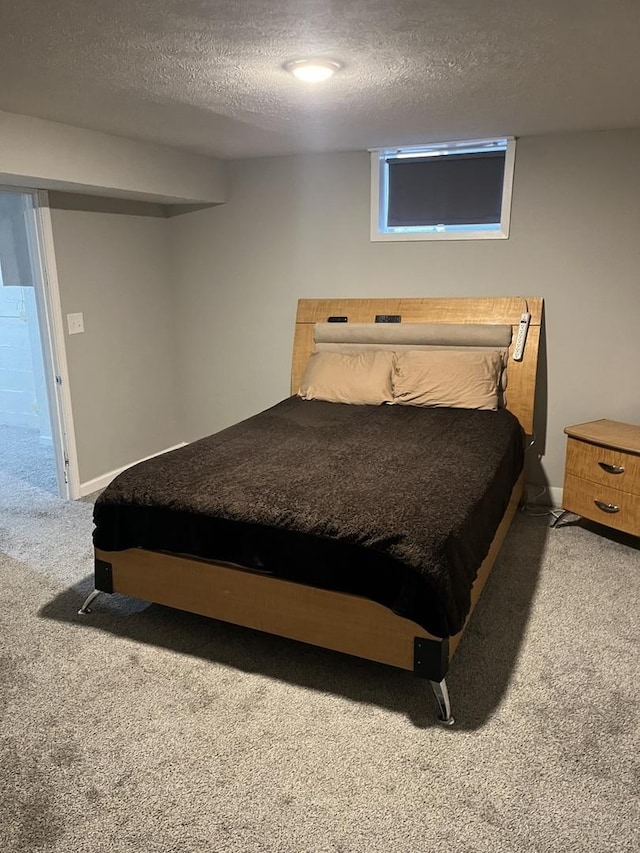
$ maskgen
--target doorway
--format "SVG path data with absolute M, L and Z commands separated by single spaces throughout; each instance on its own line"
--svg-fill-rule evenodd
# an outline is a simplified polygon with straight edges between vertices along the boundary
M 69 400 L 63 400 L 61 389 L 67 378 L 63 341 L 54 321 L 60 310 L 46 193 L 0 187 L 0 488 L 3 492 L 28 495 L 33 489 L 66 499 L 77 497 L 70 447 L 74 447 Z

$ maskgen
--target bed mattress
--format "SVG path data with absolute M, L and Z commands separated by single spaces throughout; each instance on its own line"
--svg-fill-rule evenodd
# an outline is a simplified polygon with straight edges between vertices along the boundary
M 516 418 L 504 409 L 496 412 L 390 406 L 355 406 L 290 398 L 259 414 L 218 433 L 139 464 L 119 475 L 96 500 L 94 546 L 109 552 L 138 547 L 227 563 L 305 584 L 365 596 L 414 621 L 436 636 L 452 636 L 463 627 L 477 570 L 486 555 L 523 465 L 522 433 Z

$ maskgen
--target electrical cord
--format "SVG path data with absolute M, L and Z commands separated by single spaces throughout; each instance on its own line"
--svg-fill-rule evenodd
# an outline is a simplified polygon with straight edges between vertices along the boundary
M 550 506 L 545 509 L 535 509 L 539 506 L 537 502 L 547 490 L 547 486 L 542 486 L 537 494 L 527 500 L 520 509 L 522 513 L 530 517 L 545 517 L 552 516 L 557 519 L 561 514 L 562 510 L 554 508 Z
M 561 514 L 563 510 L 556 510 L 551 507 L 540 511 L 533 509 L 537 504 L 538 499 L 547 491 L 544 485 L 538 494 L 532 498 L 527 500 L 525 504 L 522 505 L 520 509 L 522 513 L 530 517 L 546 517 L 551 516 L 558 518 Z M 536 436 L 534 432 L 529 443 L 525 449 L 525 454 L 532 448 L 536 441 Z M 526 297 L 521 296 L 525 306 L 525 312 L 529 313 L 528 301 Z

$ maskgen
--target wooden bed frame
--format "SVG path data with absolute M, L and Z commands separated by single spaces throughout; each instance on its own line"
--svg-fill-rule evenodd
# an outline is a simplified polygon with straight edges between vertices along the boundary
M 440 721 L 450 725 L 453 721 L 445 678 L 448 667 L 465 629 L 450 638 L 430 636 L 422 627 L 365 598 L 312 587 L 205 560 L 138 549 L 113 552 L 95 549 L 95 591 L 86 599 L 79 613 L 91 613 L 89 605 L 100 592 L 120 593 L 413 671 L 430 682 L 438 703 Z M 326 321 L 329 316 L 346 316 L 350 322 L 372 323 L 379 314 L 400 314 L 403 323 L 510 324 L 513 328 L 513 348 L 520 318 L 526 307 L 532 316 L 522 362 L 510 358 L 508 368 L 507 406 L 518 419 L 526 435 L 533 433 L 533 409 L 543 300 L 537 297 L 505 297 L 497 298 L 458 298 L 299 300 L 293 350 L 291 389 L 295 394 L 313 346 L 314 323 Z M 472 589 L 472 603 L 465 627 L 479 598 L 523 494 L 524 478 L 522 474 L 513 490 L 507 508 Z

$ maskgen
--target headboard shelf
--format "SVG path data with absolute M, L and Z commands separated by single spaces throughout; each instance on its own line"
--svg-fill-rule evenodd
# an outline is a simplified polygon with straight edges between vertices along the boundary
M 511 324 L 517 326 L 527 303 L 532 325 L 540 325 L 543 300 L 539 297 L 517 297 L 409 298 L 352 299 L 302 299 L 298 301 L 297 323 L 307 323 L 326 322 L 329 316 L 347 316 L 349 322 L 374 323 L 376 315 L 401 315 L 402 323 L 418 322 Z
M 402 315 L 402 325 L 414 323 L 471 324 L 512 325 L 512 350 L 515 343 L 517 329 L 522 313 L 527 309 L 532 316 L 522 362 L 516 362 L 510 357 L 508 367 L 507 407 L 518 419 L 525 433 L 533 434 L 533 414 L 539 343 L 544 299 L 540 297 L 518 297 L 438 298 L 323 299 L 301 299 L 298 303 L 292 365 L 291 392 L 296 393 L 310 355 L 314 347 L 314 327 L 316 323 L 324 323 L 332 316 L 347 316 L 349 323 L 374 323 L 376 315 Z

